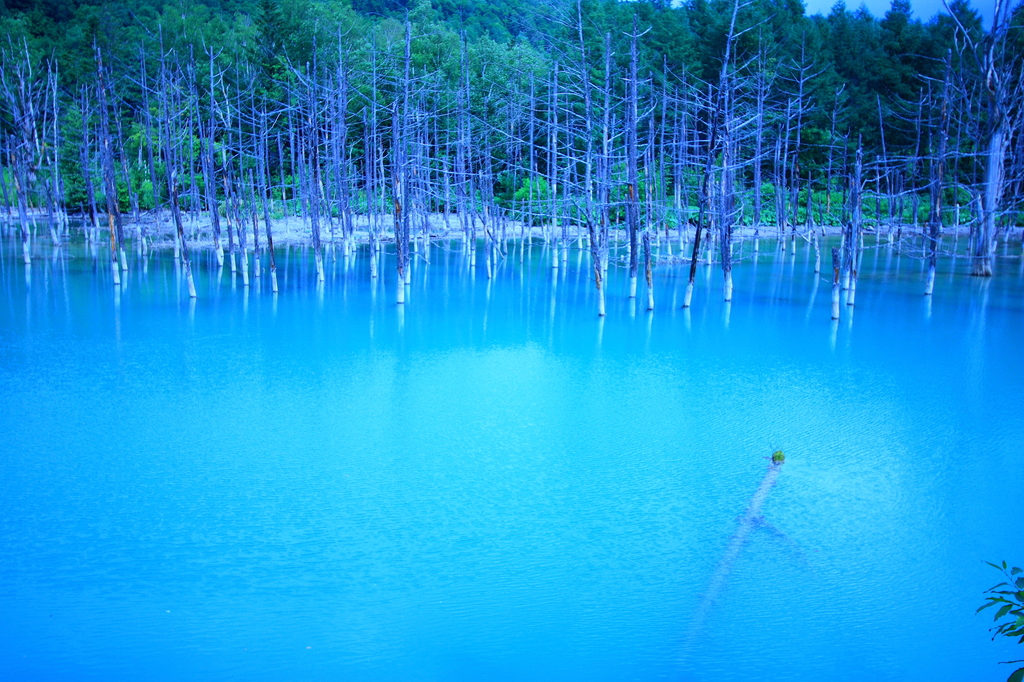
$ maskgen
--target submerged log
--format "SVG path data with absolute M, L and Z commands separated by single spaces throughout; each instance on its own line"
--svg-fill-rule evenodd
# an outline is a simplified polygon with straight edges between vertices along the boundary
M 785 458 L 782 451 L 776 451 L 771 457 L 771 461 L 761 483 L 749 500 L 746 509 L 739 519 L 737 529 L 730 538 L 723 553 L 716 566 L 703 597 L 695 612 L 688 639 L 691 644 L 703 627 L 708 615 L 724 586 L 734 564 L 749 536 L 762 522 L 761 509 L 768 495 L 776 482 Z

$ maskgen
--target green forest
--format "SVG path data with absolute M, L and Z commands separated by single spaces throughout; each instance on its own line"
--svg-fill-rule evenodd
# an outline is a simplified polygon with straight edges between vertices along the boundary
M 1024 189 L 1024 138 L 1021 134 L 1024 5 L 998 2 L 990 26 L 963 0 L 926 23 L 914 17 L 907 0 L 895 0 L 882 18 L 838 2 L 827 16 L 808 16 L 799 0 L 584 1 L 452 0 L 210 0 L 111 2 L 100 0 L 10 0 L 2 12 L 2 211 L 26 236 L 43 214 L 55 243 L 68 238 L 67 215 L 86 215 L 87 239 L 109 229 L 114 251 L 157 243 L 166 225 L 177 250 L 209 243 L 218 253 L 253 250 L 273 249 L 274 221 L 297 217 L 319 260 L 323 244 L 395 241 L 400 272 L 411 241 L 438 233 L 431 216 L 443 216 L 444 230 L 494 240 L 536 229 L 555 244 L 584 239 L 601 262 L 610 235 L 626 234 L 634 278 L 642 243 L 691 244 L 715 249 L 727 269 L 734 239 L 811 235 L 815 229 L 841 229 L 852 244 L 864 230 L 922 237 L 922 253 L 934 259 L 947 232 L 968 234 L 978 275 L 990 274 L 995 240 L 1017 228 Z

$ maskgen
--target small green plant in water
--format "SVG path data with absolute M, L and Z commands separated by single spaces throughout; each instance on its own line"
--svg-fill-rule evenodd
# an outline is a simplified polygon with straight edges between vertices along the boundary
M 785 456 L 782 450 L 777 450 L 771 455 L 771 460 L 774 465 L 780 465 L 784 463 L 785 459 Z
M 999 606 L 993 619 L 999 624 L 992 628 L 993 640 L 999 635 L 1018 639 L 1018 643 L 1024 644 L 1024 569 L 1017 567 L 1009 567 L 1004 560 L 1000 565 L 986 562 L 1004 574 L 1006 580 L 985 591 L 989 596 L 985 597 L 986 603 L 977 609 L 976 613 L 993 606 Z M 1019 668 L 1007 678 L 1007 682 L 1024 682 L 1024 668 Z M 1007 663 L 1022 663 L 1023 661 L 1007 661 Z

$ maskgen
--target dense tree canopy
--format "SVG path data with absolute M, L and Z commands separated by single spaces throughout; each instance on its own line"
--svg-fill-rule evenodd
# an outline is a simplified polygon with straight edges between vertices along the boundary
M 312 62 L 314 45 L 334 43 L 340 31 L 348 45 L 355 49 L 371 35 L 408 16 L 416 28 L 440 30 L 462 36 L 473 46 L 487 42 L 506 45 L 526 42 L 549 62 L 559 61 L 574 37 L 577 8 L 571 0 L 547 0 L 541 3 L 519 0 L 73 0 L 9 0 L 0 16 L 0 26 L 10 41 L 26 39 L 38 57 L 51 56 L 59 63 L 61 83 L 70 88 L 93 71 L 93 43 L 103 49 L 121 69 L 134 68 L 141 46 L 154 55 L 163 47 L 198 54 L 212 48 L 224 60 L 250 59 L 269 76 L 281 77 L 283 65 Z M 878 100 L 887 112 L 917 99 L 927 80 L 938 78 L 946 51 L 954 47 L 952 19 L 943 14 L 926 23 L 912 16 L 909 0 L 894 0 L 883 18 L 875 18 L 863 8 L 851 11 L 840 0 L 826 17 L 806 17 L 800 0 L 755 0 L 744 4 L 739 21 L 745 32 L 737 41 L 738 64 L 764 54 L 769 65 L 813 64 L 818 106 L 831 106 L 830 92 L 842 85 L 849 105 L 843 112 L 843 133 L 862 134 L 873 143 L 878 141 Z M 649 1 L 624 3 L 613 0 L 580 0 L 584 34 L 595 62 L 605 33 L 611 31 L 618 60 L 624 59 L 625 30 L 635 13 L 646 33 L 641 40 L 641 70 L 692 75 L 706 81 L 716 80 L 732 3 L 728 0 Z M 964 0 L 954 0 L 949 7 L 963 25 L 982 34 L 980 17 Z
M 119 205 L 147 211 L 168 201 L 167 164 L 189 179 L 185 205 L 224 203 L 247 174 L 262 168 L 269 192 L 282 201 L 323 183 L 324 201 L 336 190 L 368 210 L 372 186 L 388 201 L 401 150 L 431 178 L 422 189 L 432 209 L 449 206 L 448 190 L 462 192 L 460 213 L 490 198 L 506 209 L 522 199 L 541 217 L 540 199 L 558 196 L 544 211 L 580 216 L 580 199 L 607 182 L 608 220 L 619 221 L 628 213 L 614 207 L 628 190 L 629 128 L 639 133 L 640 195 L 677 205 L 674 214 L 645 207 L 646 221 L 678 224 L 712 192 L 729 195 L 723 181 L 749 197 L 735 203 L 740 221 L 809 222 L 816 191 L 832 216 L 819 208 L 818 221 L 845 220 L 845 196 L 857 148 L 865 160 L 865 186 L 886 199 L 886 212 L 916 224 L 925 213 L 939 146 L 941 98 L 949 62 L 950 143 L 941 163 L 951 171 L 942 191 L 946 206 L 981 212 L 981 188 L 996 153 L 1005 169 L 1011 204 L 1021 187 L 1020 83 L 1024 12 L 1018 3 L 1004 31 L 991 37 L 973 7 L 961 0 L 927 23 L 914 17 L 908 0 L 895 0 L 882 18 L 838 2 L 826 16 L 806 16 L 801 0 L 687 0 L 683 2 L 591 0 L 12 0 L 0 13 L 4 71 L 37 84 L 34 119 L 19 114 L 27 104 L 12 80 L 0 123 L 7 165 L 25 170 L 31 204 L 48 200 L 83 209 L 105 192 L 97 177 L 115 173 Z M 108 133 L 114 153 L 104 172 L 101 150 Z M 991 93 L 990 67 L 1001 73 L 1001 93 Z M 722 182 L 709 184 L 712 169 Z M 873 208 L 880 221 L 882 199 Z

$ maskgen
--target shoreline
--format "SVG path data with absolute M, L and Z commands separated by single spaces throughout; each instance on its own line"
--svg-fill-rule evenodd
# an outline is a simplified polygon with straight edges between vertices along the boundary
M 127 239 L 135 239 L 141 232 L 149 241 L 150 247 L 158 247 L 161 241 L 172 247 L 176 236 L 173 221 L 162 212 L 146 212 L 137 220 L 122 214 L 122 228 Z M 308 220 L 297 215 L 270 219 L 275 245 L 312 244 L 312 229 Z M 212 224 L 207 213 L 189 214 L 184 227 L 189 248 L 214 248 Z M 464 233 L 456 214 L 431 213 L 426 217 L 431 240 L 462 240 Z M 97 228 L 101 235 L 109 230 L 104 219 L 98 219 L 95 228 L 89 225 L 89 216 L 84 213 L 67 213 L 57 217 L 56 223 L 64 234 L 89 232 Z M 865 235 L 926 236 L 927 224 L 863 224 L 860 230 Z M 508 219 L 496 228 L 507 239 L 524 237 L 549 238 L 552 227 L 535 225 L 524 228 L 519 221 Z M 782 235 L 778 226 L 766 223 L 756 227 L 748 224 L 733 226 L 733 238 L 739 240 L 763 239 L 777 241 Z M 807 223 L 784 228 L 786 238 L 794 236 L 806 239 L 815 232 L 820 236 L 842 236 L 843 225 Z M 368 243 L 370 234 L 370 217 L 366 214 L 352 214 L 353 236 L 357 243 Z M 394 242 L 394 216 L 389 213 L 375 215 L 379 239 L 383 242 Z M 44 210 L 35 209 L 29 211 L 28 216 L 37 237 L 51 226 Z M 340 225 L 321 224 L 321 242 L 338 244 L 344 241 Z M 970 222 L 956 226 L 942 226 L 942 237 L 969 236 L 971 232 Z M 679 242 L 679 227 L 660 227 L 647 229 L 659 241 L 665 238 L 667 229 L 669 239 Z M 0 223 L 6 232 L 19 229 L 19 218 L 13 215 L 0 215 Z M 587 240 L 586 227 L 573 222 L 567 229 L 573 241 L 580 238 Z M 1002 227 L 997 241 L 1006 241 L 1015 231 L 1024 234 L 1024 225 Z M 418 216 L 411 238 L 421 240 L 424 236 L 422 216 Z M 229 223 L 222 215 L 221 240 L 226 246 Z M 265 221 L 259 218 L 259 238 L 261 246 L 266 243 Z M 245 226 L 246 246 L 251 250 L 253 233 L 251 223 Z M 476 230 L 478 238 L 485 238 L 486 224 L 477 218 Z M 626 235 L 625 224 L 610 228 L 609 235 Z M 692 241 L 694 230 L 689 224 L 682 232 L 686 242 Z
M 815 245 L 820 269 L 830 268 L 828 249 L 820 240 L 842 238 L 843 227 L 839 225 L 809 225 L 787 226 L 784 236 L 775 225 L 733 227 L 733 262 L 742 262 L 762 252 L 795 250 L 798 240 L 810 248 Z M 57 230 L 51 230 L 46 212 L 37 209 L 28 214 L 32 225 L 27 257 L 45 257 L 37 251 L 37 246 L 91 246 L 95 256 L 100 248 L 109 248 L 109 230 L 102 218 L 95 228 L 84 213 L 57 216 Z M 122 216 L 125 241 L 120 250 L 123 254 L 171 251 L 178 257 L 180 251 L 169 211 L 144 213 L 139 221 Z M 926 225 L 862 225 L 861 249 L 896 246 L 912 257 L 925 258 Z M 681 232 L 675 227 L 657 229 L 651 229 L 653 266 L 686 267 L 692 262 L 693 228 L 688 226 Z M 409 244 L 414 255 L 427 243 L 464 244 L 465 234 L 456 214 L 431 213 L 427 216 L 425 233 L 423 215 L 417 216 Z M 322 253 L 349 256 L 358 246 L 370 244 L 370 217 L 365 214 L 354 215 L 351 239 L 343 237 L 340 224 L 321 225 Z M 296 215 L 271 220 L 275 249 L 313 248 L 310 222 Z M 189 252 L 218 254 L 208 213 L 190 214 L 184 228 Z M 523 226 L 519 221 L 503 220 L 496 230 L 498 243 L 518 242 L 525 237 L 551 247 L 560 242 L 552 237 L 550 226 Z M 971 225 L 943 228 L 938 256 L 970 259 Z M 1024 258 L 1024 227 L 1016 226 L 1002 229 L 996 239 L 1000 258 Z M 624 224 L 610 229 L 606 255 L 606 264 L 620 266 L 628 262 L 628 237 Z M 252 223 L 246 224 L 244 256 L 235 238 L 234 257 L 261 259 L 268 253 L 265 225 L 259 218 L 259 248 L 254 248 Z M 568 241 L 560 246 L 563 261 L 570 249 L 590 251 L 590 239 L 583 224 L 568 225 Z M 378 252 L 395 243 L 393 214 L 376 215 Z M 722 264 L 715 232 L 704 231 L 698 264 Z M 0 215 L 0 235 L 15 239 L 20 228 L 17 215 Z M 222 217 L 219 261 L 233 259 L 227 236 L 229 222 Z M 488 240 L 484 223 L 477 218 L 476 235 L 478 242 Z M 960 249 L 960 238 L 968 240 L 968 253 Z

